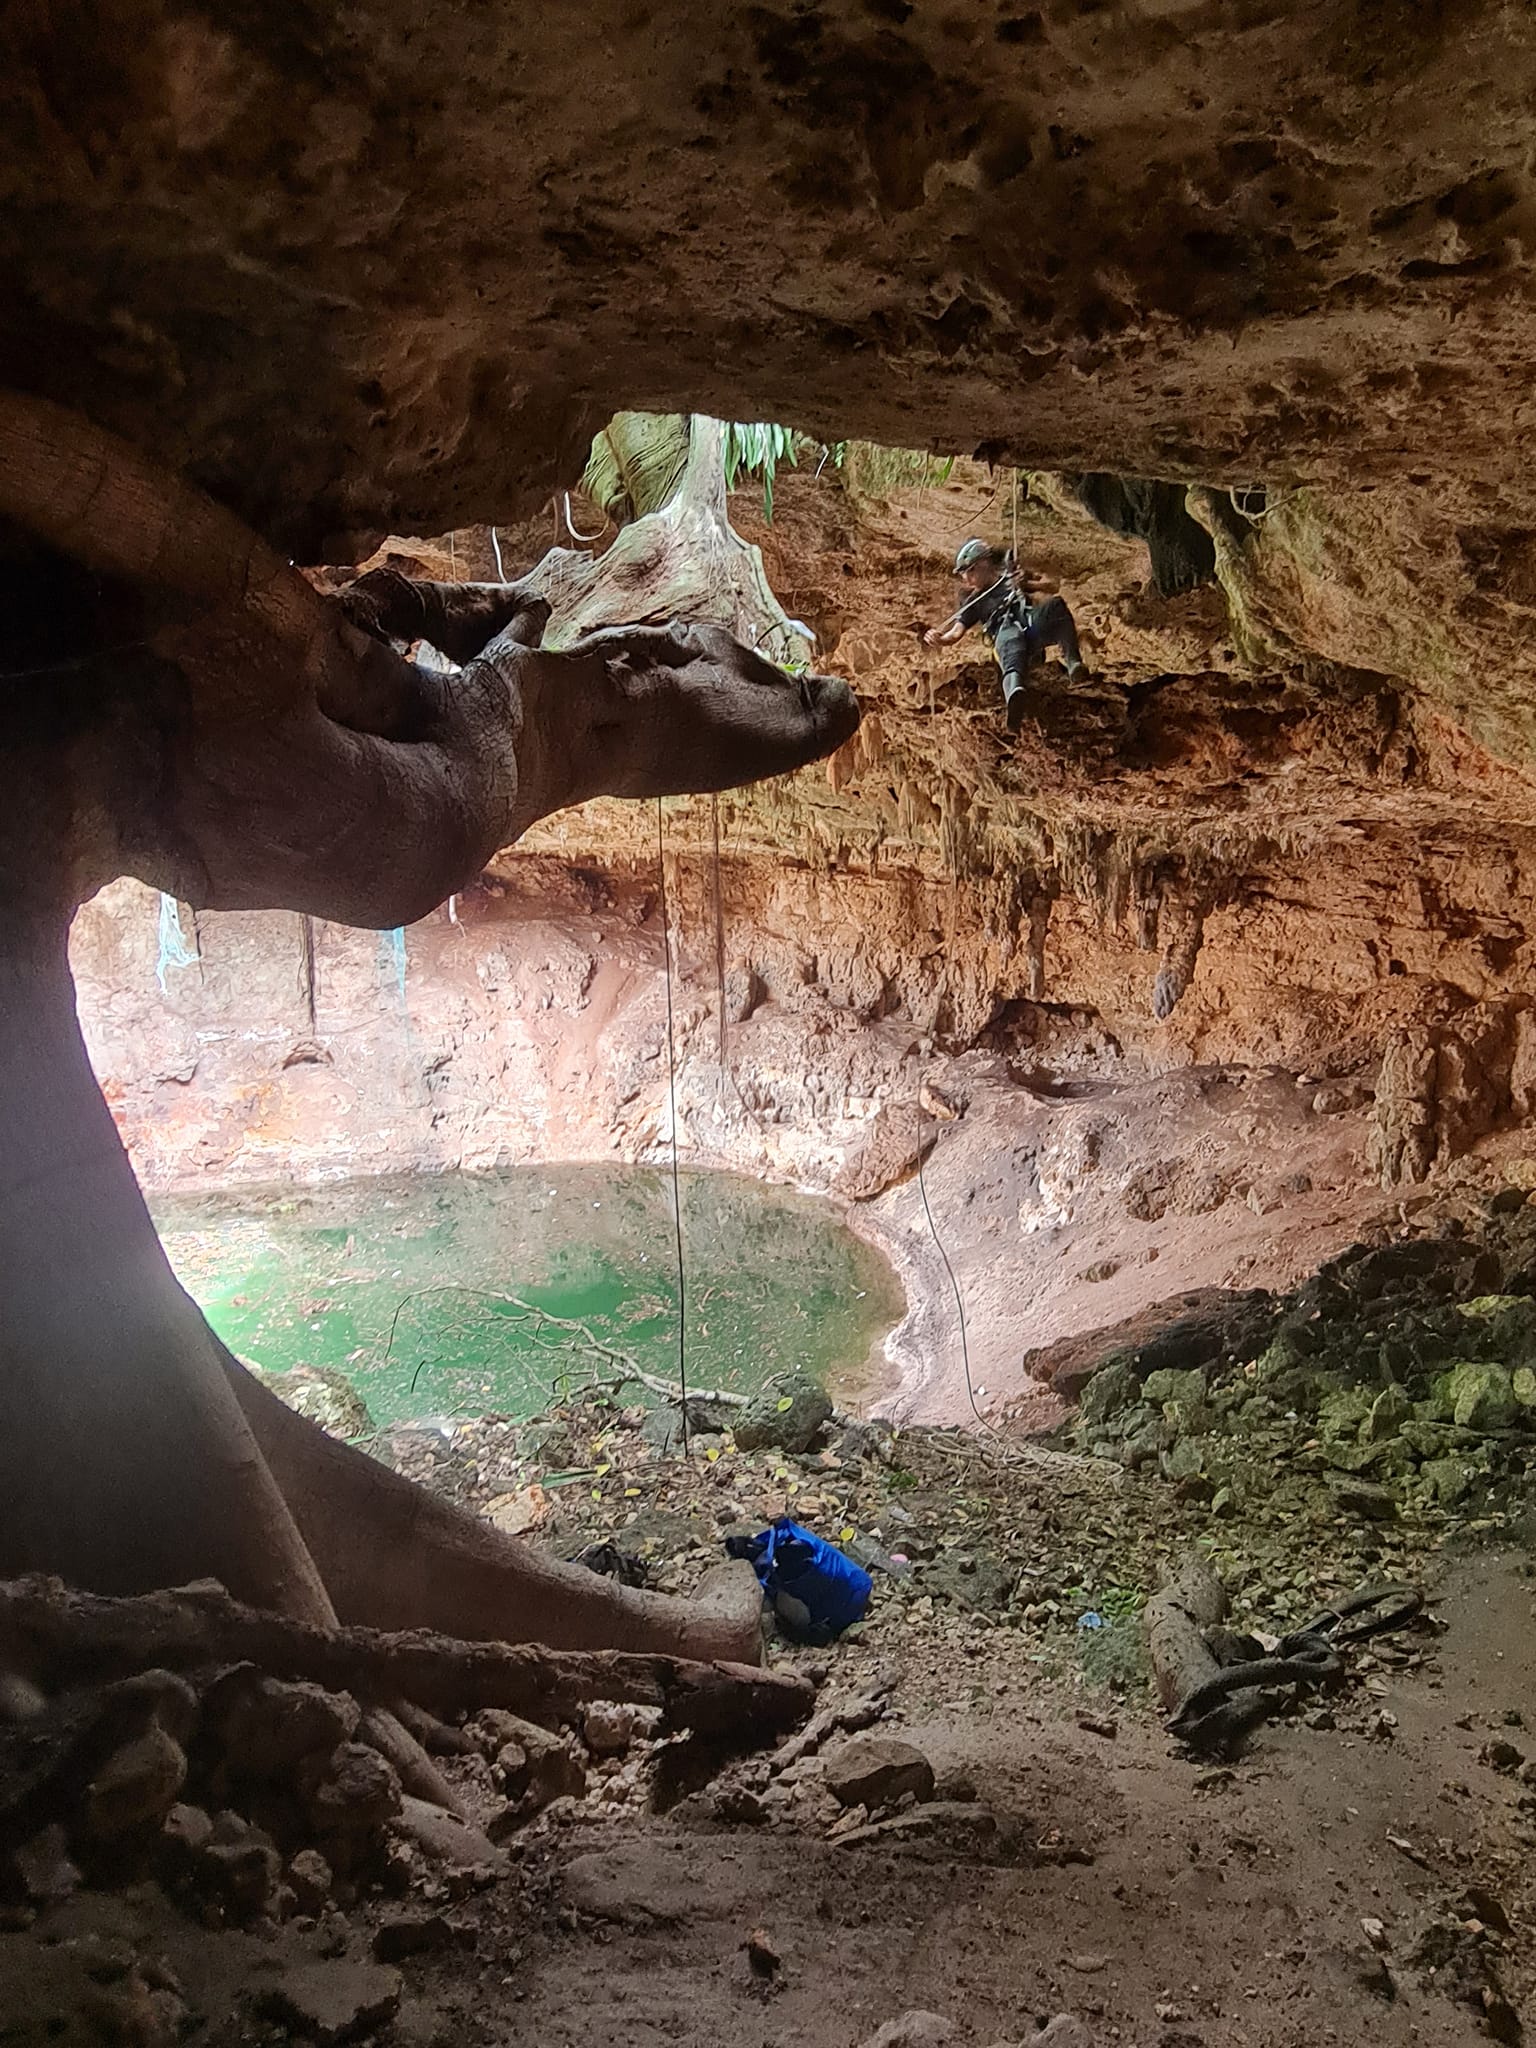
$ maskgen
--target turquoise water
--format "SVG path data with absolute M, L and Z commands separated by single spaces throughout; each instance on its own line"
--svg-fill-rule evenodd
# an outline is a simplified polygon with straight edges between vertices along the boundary
M 335 1367 L 351 1377 L 376 1422 L 493 1412 L 522 1416 L 538 1413 L 562 1388 L 615 1370 L 582 1334 L 550 1323 L 549 1316 L 581 1324 L 592 1340 L 671 1380 L 678 1374 L 678 1287 L 670 1173 L 636 1167 L 560 1166 L 478 1175 L 416 1176 L 156 1200 L 155 1216 L 176 1273 L 236 1354 L 264 1368 Z M 750 1391 L 781 1369 L 808 1368 L 851 1403 L 872 1381 L 871 1351 L 904 1311 L 900 1287 L 886 1262 L 818 1201 L 734 1175 L 692 1171 L 681 1176 L 689 1383 Z

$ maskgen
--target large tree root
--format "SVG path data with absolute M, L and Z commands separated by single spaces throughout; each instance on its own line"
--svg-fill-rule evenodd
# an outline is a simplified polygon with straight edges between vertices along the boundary
M 536 1641 L 557 1648 L 657 1652 L 709 1662 L 757 1663 L 761 1655 L 761 1591 L 749 1565 L 724 1566 L 701 1596 L 688 1600 L 625 1587 L 581 1566 L 564 1563 L 446 1503 L 291 1411 L 220 1346 L 228 1381 L 341 1621 L 382 1630 L 431 1629 L 453 1637 L 508 1642 Z
M 544 1727 L 575 1724 L 595 1701 L 624 1702 L 661 1710 L 661 1732 L 740 1736 L 744 1743 L 779 1736 L 808 1718 L 815 1692 L 805 1679 L 743 1665 L 613 1651 L 575 1652 L 464 1641 L 423 1631 L 395 1633 L 363 1628 L 322 1629 L 237 1603 L 215 1582 L 120 1599 L 74 1591 L 47 1577 L 0 1582 L 0 1643 L 43 1690 L 80 1682 L 105 1683 L 155 1668 L 174 1671 L 249 1662 L 272 1676 L 307 1680 L 376 1705 L 404 1699 L 440 1715 L 498 1707 Z
M 680 1759 L 714 1769 L 726 1754 L 776 1740 L 808 1718 L 815 1694 L 807 1680 L 748 1667 L 615 1652 L 580 1653 L 305 1623 L 235 1601 L 214 1581 L 124 1599 L 79 1592 L 50 1577 L 0 1580 L 0 1905 L 61 1898 L 81 1880 L 113 1886 L 155 1877 L 201 1918 L 242 1923 L 315 1909 L 338 1879 L 348 1894 L 406 1877 L 423 1859 L 487 1880 L 506 1867 L 495 1842 L 557 1800 L 584 1795 L 592 1760 L 654 1740 L 652 1798 Z M 441 1751 L 477 1760 L 473 1769 L 445 1777 L 390 1706 L 441 1738 Z
M 666 502 L 623 526 L 613 544 L 600 556 L 556 546 L 525 576 L 522 587 L 545 595 L 553 611 L 544 644 L 556 648 L 574 645 L 584 635 L 613 625 L 686 619 L 716 621 L 753 648 L 761 647 L 776 660 L 805 660 L 813 640 L 807 628 L 787 616 L 768 583 L 759 548 L 742 540 L 729 521 L 724 472 L 724 426 L 706 415 L 692 415 L 686 424 L 686 453 Z

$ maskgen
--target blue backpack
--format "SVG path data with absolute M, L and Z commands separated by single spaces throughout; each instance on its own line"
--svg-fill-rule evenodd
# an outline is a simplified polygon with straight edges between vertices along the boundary
M 786 1636 L 815 1647 L 828 1643 L 865 1615 L 873 1592 L 871 1576 L 835 1547 L 786 1517 L 756 1536 L 727 1538 L 726 1549 L 731 1556 L 750 1561 Z

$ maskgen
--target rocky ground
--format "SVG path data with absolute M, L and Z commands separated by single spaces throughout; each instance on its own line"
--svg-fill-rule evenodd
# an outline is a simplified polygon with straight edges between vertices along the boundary
M 329 1763 L 300 1777 L 307 1821 L 227 1762 L 175 1807 L 164 1850 L 127 1888 L 98 1851 L 44 1842 L 12 1885 L 0 1950 L 9 2040 L 505 2042 L 907 2044 L 1299 2048 L 1319 2042 L 1517 2040 L 1532 1981 L 1536 1640 L 1530 1471 L 1536 1460 L 1536 1214 L 1511 1192 L 1450 1230 L 1357 1246 L 1287 1296 L 1228 1295 L 1037 1363 L 1082 1403 L 1049 1442 L 1010 1423 L 972 1431 L 839 1420 L 814 1390 L 790 1383 L 742 1411 L 695 1396 L 686 1457 L 676 1412 L 632 1386 L 590 1385 L 533 1425 L 495 1419 L 389 1431 L 373 1447 L 390 1462 L 564 1555 L 684 1594 L 721 1558 L 723 1539 L 789 1512 L 868 1565 L 877 1590 L 866 1620 L 823 1650 L 769 1641 L 769 1660 L 818 1684 L 809 1726 L 732 1764 L 686 1762 L 643 1709 L 595 1707 L 556 1737 L 484 1713 L 451 1730 L 439 1764 L 492 1835 L 423 1840 L 419 1811 L 334 1798 L 350 1728 L 328 1725 Z M 1241 1630 L 1280 1635 L 1362 1583 L 1409 1582 L 1429 1595 L 1415 1624 L 1350 1651 L 1341 1687 L 1289 1699 L 1231 1760 L 1183 1753 L 1160 1728 L 1140 1617 L 1161 1572 L 1193 1550 L 1220 1572 Z M 272 1708 L 236 1687 L 218 1715 L 244 1714 L 244 1755 L 265 1754 Z

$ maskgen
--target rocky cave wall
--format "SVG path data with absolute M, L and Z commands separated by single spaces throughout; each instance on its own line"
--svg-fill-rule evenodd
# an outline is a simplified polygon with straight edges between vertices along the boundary
M 761 546 L 775 589 L 819 634 L 818 660 L 854 680 L 867 706 L 862 730 L 839 756 L 784 783 L 666 806 L 667 880 L 680 991 L 679 1059 L 718 1092 L 722 996 L 732 1108 L 690 1119 L 684 1140 L 698 1153 L 856 1195 L 871 1195 L 910 1167 L 911 1141 L 881 1135 L 913 1095 L 919 1053 L 997 1055 L 1018 1075 L 1152 1076 L 1185 1067 L 1273 1067 L 1375 1097 L 1374 1128 L 1359 1148 L 1361 1178 L 1415 1180 L 1530 1112 L 1536 1076 L 1529 938 L 1536 923 L 1536 787 L 1386 675 L 1240 647 L 1249 613 L 1225 581 L 1164 599 L 1150 585 L 1146 546 L 1098 526 L 1055 479 L 960 463 L 946 481 L 867 499 L 832 474 L 782 476 L 771 525 L 754 486 L 736 492 L 732 517 Z M 203 918 L 197 963 L 156 974 L 157 910 L 149 892 L 125 883 L 80 914 L 74 952 L 92 1044 L 137 1157 L 153 1183 L 503 1163 L 537 1155 L 646 1154 L 664 1126 L 662 949 L 654 811 L 600 802 L 545 822 L 469 893 L 394 941 L 279 914 Z M 923 648 L 913 625 L 943 608 L 954 540 L 970 530 L 1017 532 L 1022 554 L 1063 583 L 1085 629 L 1098 680 L 1070 691 L 1044 671 L 1017 739 L 1004 731 L 990 662 Z M 486 573 L 488 536 L 467 531 L 434 543 L 391 543 L 394 555 L 441 575 Z M 1262 525 L 1249 545 L 1223 544 L 1256 581 L 1275 545 Z M 497 536 L 506 556 L 537 553 L 548 535 L 529 527 Z

